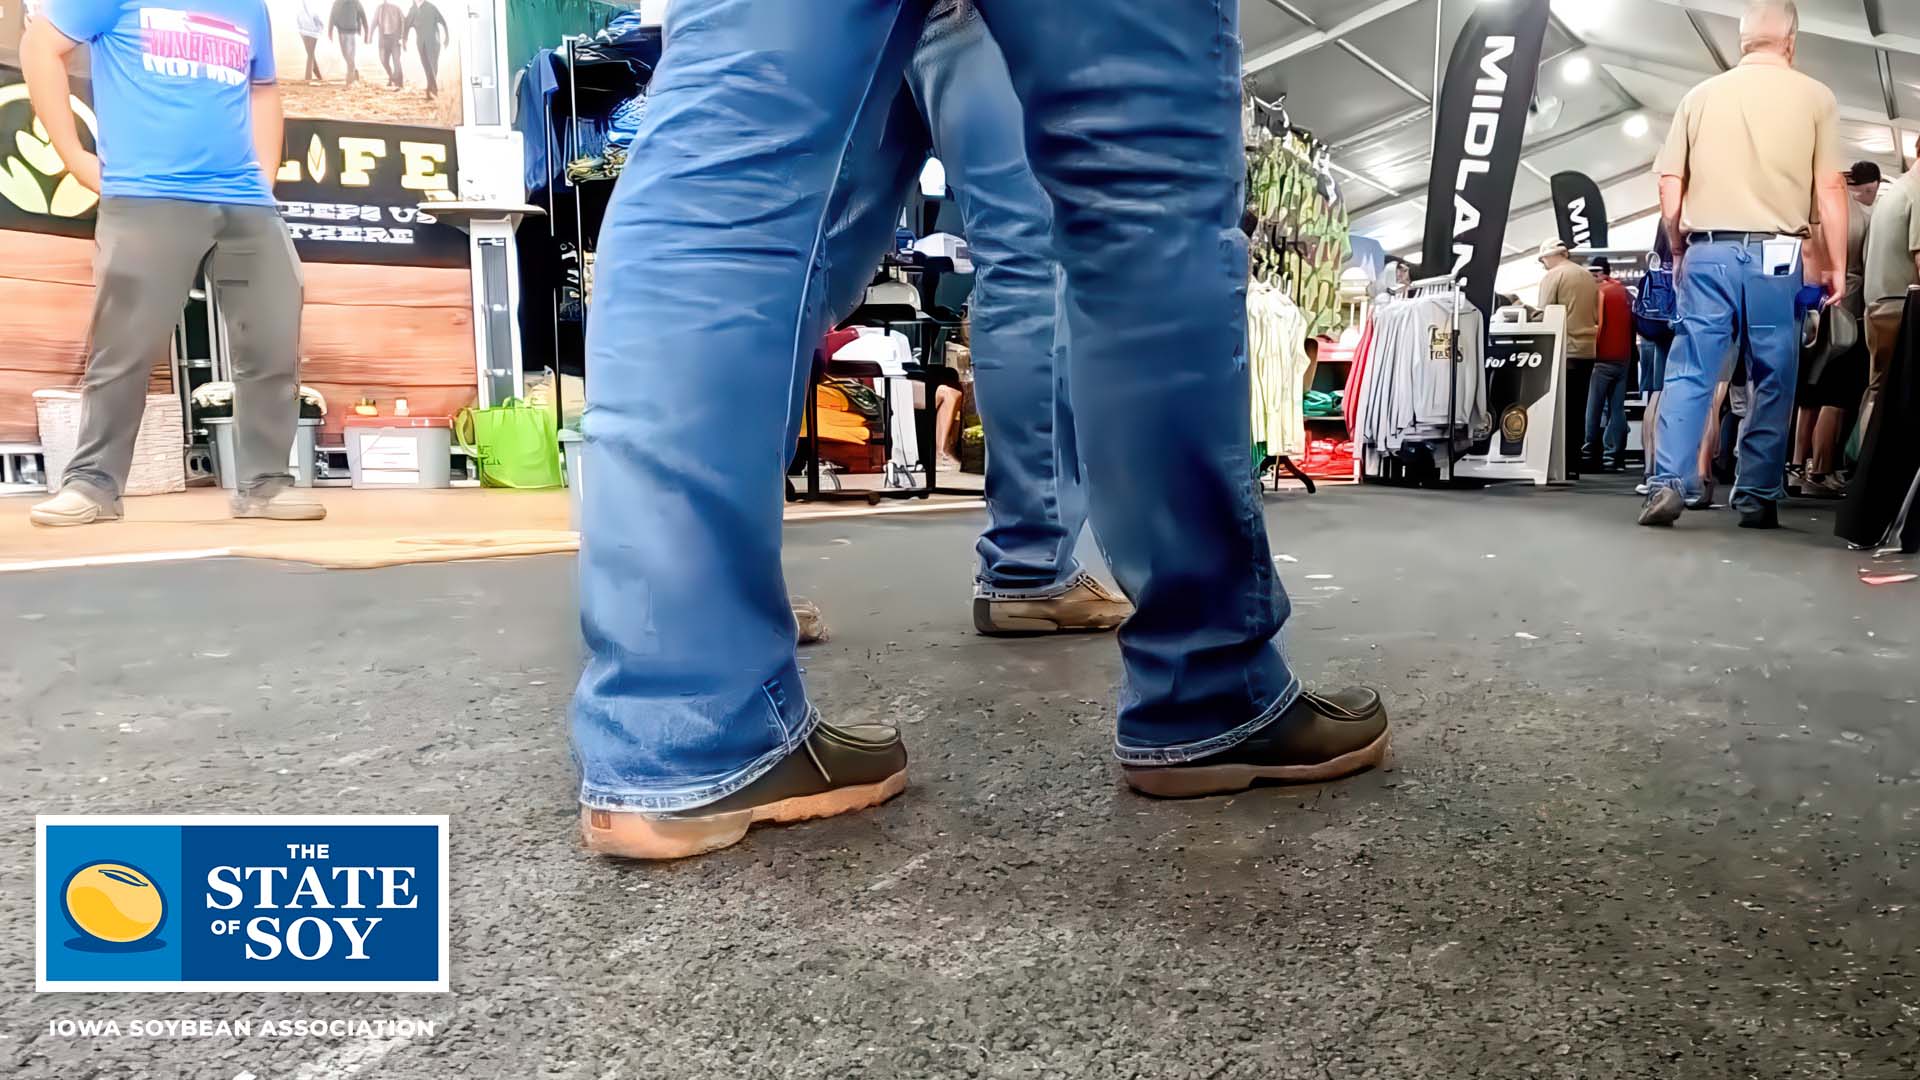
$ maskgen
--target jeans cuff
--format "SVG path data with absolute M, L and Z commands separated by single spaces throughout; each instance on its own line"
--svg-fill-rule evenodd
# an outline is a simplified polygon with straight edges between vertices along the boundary
M 1280 696 L 1251 720 L 1225 733 L 1193 743 L 1167 747 L 1128 747 L 1115 740 L 1114 757 L 1124 765 L 1173 765 L 1185 763 L 1227 750 L 1243 742 L 1279 718 L 1299 697 L 1303 691 L 1301 681 L 1295 675 Z
M 1006 587 L 994 584 L 983 577 L 976 579 L 974 593 L 975 599 L 1002 600 L 1042 600 L 1056 598 L 1070 591 L 1079 584 L 1086 575 L 1084 570 L 1075 563 L 1062 570 L 1062 577 L 1053 584 L 1029 587 Z
M 785 741 L 737 771 L 679 786 L 641 790 L 626 788 L 616 791 L 583 780 L 578 800 L 587 808 L 617 812 L 641 812 L 651 814 L 664 814 L 690 810 L 719 801 L 756 781 L 793 753 L 797 752 L 818 726 L 821 718 L 818 710 L 809 705 L 801 723 L 790 730 Z

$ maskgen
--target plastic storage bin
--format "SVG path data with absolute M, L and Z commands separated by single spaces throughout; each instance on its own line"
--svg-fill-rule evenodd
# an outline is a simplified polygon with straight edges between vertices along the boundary
M 343 423 L 352 487 L 359 489 L 428 489 L 450 487 L 452 418 L 431 416 L 381 417 L 348 416 Z
M 317 434 L 322 420 L 302 417 L 299 421 L 289 463 L 296 487 L 313 488 L 316 476 Z M 215 473 L 222 488 L 236 490 L 237 479 L 234 455 L 233 417 L 208 417 L 199 422 L 208 429 L 212 441 Z

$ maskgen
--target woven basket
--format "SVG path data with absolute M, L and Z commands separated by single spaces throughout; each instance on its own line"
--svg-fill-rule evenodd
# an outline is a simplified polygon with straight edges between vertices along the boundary
M 170 394 L 149 394 L 141 421 L 124 495 L 137 496 L 176 492 L 185 490 L 184 428 L 180 399 Z M 33 393 L 49 491 L 57 491 L 77 447 L 82 410 L 81 393 L 69 390 L 40 390 Z

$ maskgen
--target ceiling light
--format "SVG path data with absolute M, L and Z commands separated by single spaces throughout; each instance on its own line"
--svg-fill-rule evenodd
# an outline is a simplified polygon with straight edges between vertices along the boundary
M 1626 118 L 1622 125 L 1622 132 L 1630 138 L 1637 139 L 1644 138 L 1650 131 L 1650 122 L 1644 114 L 1636 113 Z
M 1586 83 L 1593 75 L 1593 66 L 1592 61 L 1583 55 L 1576 55 L 1569 58 L 1563 65 L 1561 70 L 1563 78 L 1572 83 Z

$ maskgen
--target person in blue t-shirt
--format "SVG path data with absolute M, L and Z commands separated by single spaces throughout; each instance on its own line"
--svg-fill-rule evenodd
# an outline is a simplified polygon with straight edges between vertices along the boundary
M 62 162 L 79 183 L 101 195 L 96 224 L 96 286 L 79 442 L 56 496 L 31 510 L 35 525 L 70 526 L 117 519 L 145 402 L 152 357 L 164 348 L 202 266 L 225 321 L 235 392 L 235 516 L 304 521 L 324 517 L 324 507 L 293 489 L 288 465 L 297 421 L 297 357 L 302 283 L 298 261 L 272 192 L 272 171 L 281 160 L 283 116 L 265 0 L 173 0 L 175 8 L 134 0 L 47 0 L 22 37 L 21 62 L 33 106 Z M 68 56 L 81 42 L 89 46 L 98 155 L 80 142 L 66 68 Z

